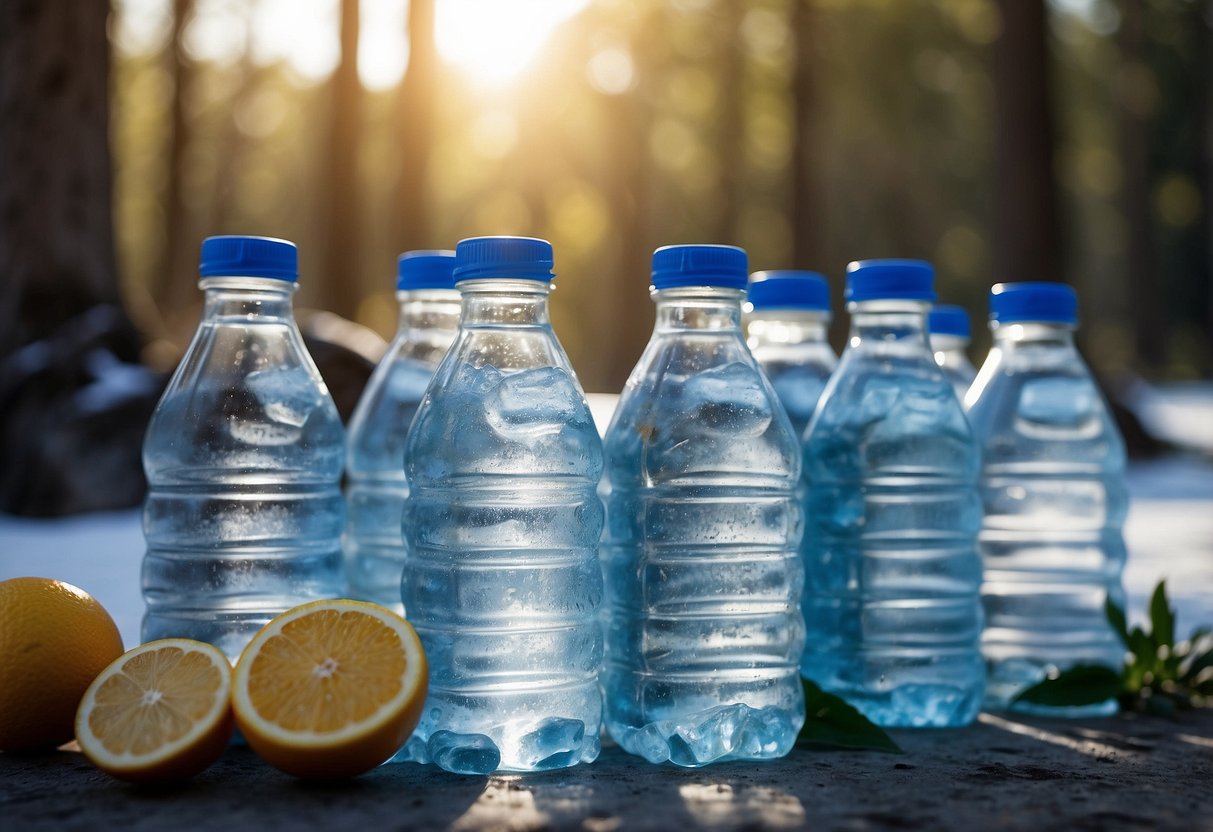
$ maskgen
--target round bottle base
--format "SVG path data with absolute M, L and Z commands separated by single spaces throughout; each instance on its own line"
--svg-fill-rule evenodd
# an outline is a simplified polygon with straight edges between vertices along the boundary
M 498 726 L 491 731 L 499 740 L 482 733 L 460 733 L 448 730 L 437 730 L 427 736 L 417 732 L 394 758 L 391 762 L 412 762 L 435 765 L 452 773 L 468 775 L 485 775 L 495 772 L 531 772 L 555 770 L 595 761 L 600 753 L 601 745 L 597 732 L 587 736 L 585 723 L 580 720 L 552 717 L 541 721 L 530 730 L 519 733 L 515 726 Z M 508 736 L 513 739 L 508 744 L 503 739 Z
M 670 763 L 684 767 L 694 768 L 725 761 L 776 759 L 786 755 L 794 744 L 800 727 L 788 712 L 774 707 L 755 709 L 740 702 L 650 723 L 640 728 L 616 724 L 608 724 L 611 735 L 627 751 L 654 763 Z

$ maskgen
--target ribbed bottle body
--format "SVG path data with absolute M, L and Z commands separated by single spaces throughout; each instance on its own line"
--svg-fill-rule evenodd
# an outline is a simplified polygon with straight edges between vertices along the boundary
M 975 545 L 982 512 L 976 489 L 979 460 L 973 436 L 954 391 L 928 350 L 924 328 L 926 304 L 898 302 L 855 305 L 851 340 L 805 438 L 803 460 L 806 485 L 804 554 L 806 573 L 804 612 L 809 635 L 801 672 L 827 690 L 841 696 L 879 725 L 952 727 L 973 721 L 981 706 L 984 676 L 980 650 L 982 614 L 978 596 L 982 569 Z
M 546 320 L 546 289 L 527 289 L 527 281 L 510 281 L 517 294 L 500 296 L 508 287 L 478 281 L 470 317 L 466 290 L 462 330 L 423 400 L 407 442 L 404 461 L 410 486 L 402 525 L 409 549 L 402 587 L 403 604 L 427 651 L 431 685 L 422 721 L 401 756 L 463 773 L 546 770 L 594 760 L 600 749 L 601 698 L 597 683 L 603 639 L 596 619 L 603 589 L 597 555 L 604 517 L 596 487 L 602 471 L 602 445 L 581 389 Z
M 604 545 L 606 659 L 602 674 L 608 730 L 626 750 L 650 760 L 694 767 L 722 760 L 769 759 L 788 753 L 803 722 L 805 705 L 797 668 L 805 633 L 798 605 L 804 572 L 796 550 L 802 526 L 795 491 L 799 472 L 798 443 L 779 401 L 742 339 L 729 303 L 737 307 L 739 292 L 688 289 L 658 292 L 658 328 L 626 387 L 606 438 L 608 530 Z
M 365 388 L 349 425 L 347 448 L 347 524 L 344 542 L 346 573 L 352 597 L 380 604 L 402 614 L 401 581 L 406 555 L 401 523 L 408 485 L 404 469 L 404 449 L 410 427 L 428 385 L 457 332 L 459 313 L 459 295 L 450 289 L 402 292 L 400 328 Z
M 1052 672 L 1076 665 L 1122 666 L 1124 648 L 1106 619 L 1105 602 L 1125 606 L 1121 577 L 1127 554 L 1121 530 L 1127 510 L 1124 445 L 1099 391 L 1065 330 L 1036 324 L 1001 334 L 976 386 L 970 416 L 982 444 L 984 462 L 980 487 L 986 513 L 979 541 L 986 571 L 982 594 L 988 623 L 982 643 L 988 669 L 987 706 L 1053 715 L 1080 716 L 1115 713 L 1115 700 L 1088 706 L 1061 709 L 1011 702 L 1017 694 Z
M 340 595 L 343 590 L 340 539 L 345 516 L 339 486 L 343 461 L 343 431 L 335 406 L 309 357 L 289 312 L 289 293 L 260 291 L 256 280 L 212 290 L 203 322 L 151 420 L 143 448 L 149 486 L 143 522 L 147 546 L 141 578 L 148 610 L 143 623 L 143 640 L 174 636 L 208 640 L 234 659 L 253 634 L 273 616 L 301 602 Z

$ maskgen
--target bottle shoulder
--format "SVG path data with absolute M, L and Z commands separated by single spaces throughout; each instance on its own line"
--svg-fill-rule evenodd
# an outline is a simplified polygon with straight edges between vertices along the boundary
M 809 484 L 832 482 L 937 480 L 958 483 L 975 483 L 980 462 L 976 441 L 950 380 L 937 365 L 922 366 L 920 362 L 898 365 L 844 359 L 828 385 L 804 439 L 805 476 Z
M 378 461 L 374 457 L 381 454 L 391 456 L 398 467 L 402 460 L 403 441 L 440 361 L 419 360 L 390 350 L 376 367 L 363 392 L 350 419 L 348 437 L 351 455 L 350 465 L 355 467 L 354 456 L 362 457 L 358 467 L 384 467 L 392 461 Z
M 1068 363 L 1064 368 L 1034 368 L 1024 371 L 1003 370 L 989 378 L 970 407 L 969 414 L 981 441 L 987 467 L 1016 464 L 1088 471 L 1094 466 L 1101 471 L 1116 473 L 1123 471 L 1126 458 L 1124 443 L 1101 391 L 1090 374 L 1079 364 Z
M 336 407 L 300 338 L 267 336 L 262 332 L 228 332 L 226 327 L 202 327 L 167 387 L 149 423 L 144 444 L 144 468 L 152 485 L 178 478 L 192 479 L 196 472 L 228 470 L 272 479 L 287 471 L 291 477 L 328 479 L 340 477 L 344 453 L 344 432 Z
M 547 479 L 577 486 L 578 481 L 593 489 L 602 472 L 602 444 L 581 387 L 566 360 L 555 362 L 532 361 L 528 367 L 502 369 L 490 363 L 479 363 L 453 348 L 437 372 L 432 390 L 419 407 L 404 447 L 404 466 L 415 492 L 430 487 L 467 486 L 476 480 Z
M 682 338 L 651 343 L 625 387 L 605 441 L 611 483 L 644 483 L 677 482 L 687 484 L 731 483 L 784 488 L 794 485 L 799 475 L 799 442 L 771 384 L 740 339 L 717 339 L 715 346 L 700 342 L 687 343 Z

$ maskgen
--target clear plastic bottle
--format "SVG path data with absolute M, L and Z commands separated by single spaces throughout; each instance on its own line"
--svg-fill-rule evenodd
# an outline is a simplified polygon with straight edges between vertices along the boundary
M 783 270 L 757 272 L 751 275 L 747 295 L 749 312 L 746 316 L 747 341 L 755 358 L 762 367 L 787 412 L 797 437 L 802 437 L 828 380 L 837 364 L 837 357 L 827 340 L 827 331 L 831 318 L 828 284 L 825 277 L 816 272 Z
M 401 579 L 406 556 L 401 527 L 402 510 L 408 489 L 404 471 L 404 446 L 413 418 L 433 375 L 458 331 L 460 295 L 453 287 L 454 251 L 410 251 L 398 257 L 397 292 L 400 307 L 398 331 L 364 390 L 350 422 L 347 446 L 347 527 L 345 539 L 346 572 L 352 596 L 402 612 Z
M 403 517 L 408 556 L 402 587 L 404 606 L 428 653 L 430 692 L 420 724 L 399 758 L 434 764 L 461 774 L 547 770 L 593 761 L 600 751 L 601 698 L 597 683 L 603 640 L 597 619 L 602 591 L 597 550 L 605 515 L 596 491 L 602 470 L 602 445 L 581 388 L 549 324 L 548 305 L 553 251 L 545 240 L 488 236 L 459 242 L 455 278 L 463 299 L 459 333 L 423 399 L 406 443 L 405 468 L 410 487 Z
M 981 564 L 975 547 L 982 511 L 976 488 L 979 460 L 974 437 L 948 379 L 932 358 L 926 331 L 927 310 L 934 297 L 932 266 L 915 260 L 870 260 L 849 264 L 847 296 L 852 322 L 849 342 L 804 439 L 804 466 L 807 490 L 803 552 L 806 562 L 805 616 L 808 639 L 801 672 L 824 689 L 841 696 L 875 722 L 884 726 L 939 727 L 966 725 L 976 717 L 983 699 L 984 671 L 980 650 L 982 615 L 980 602 Z
M 653 336 L 627 383 L 606 436 L 608 533 L 604 546 L 606 657 L 602 674 L 608 732 L 626 750 L 649 760 L 693 767 L 719 761 L 772 759 L 788 753 L 804 720 L 804 697 L 797 666 L 805 634 L 798 603 L 804 574 L 797 552 L 802 520 L 794 493 L 799 474 L 799 444 L 775 393 L 744 342 L 740 318 L 748 262 L 744 250 L 726 246 L 669 246 L 654 252 L 652 278 L 657 317 Z
M 976 375 L 976 370 L 966 353 L 971 340 L 971 328 L 968 314 L 963 307 L 952 305 L 937 305 L 930 311 L 928 319 L 929 339 L 936 363 L 942 368 L 952 383 L 958 398 L 963 402 L 966 394 Z
M 986 707 L 1060 716 L 1087 716 L 1114 713 L 1115 699 L 1091 706 L 1060 708 L 1010 703 L 1019 692 L 1043 679 L 1048 672 L 1084 663 L 1120 668 L 1125 650 L 1104 616 L 1106 598 L 1124 607 L 1121 574 L 1127 555 L 1121 529 L 1127 510 L 1124 444 L 1103 399 L 1072 339 L 1077 322 L 1077 296 L 1069 285 L 1054 283 L 996 284 L 991 293 L 991 325 L 995 343 L 969 394 L 969 417 L 983 450 L 981 489 L 986 514 L 979 541 L 986 574 L 982 592 L 988 621 L 982 644 L 988 670 Z
M 187 637 L 212 643 L 234 660 L 256 631 L 277 614 L 302 602 L 340 595 L 344 588 L 340 539 L 345 515 L 339 486 L 343 464 L 343 431 L 335 405 L 308 353 L 293 318 L 292 300 L 297 278 L 297 254 L 293 243 L 268 237 L 209 237 L 202 245 L 200 272 L 205 303 L 199 328 L 150 421 L 142 451 L 149 486 L 143 522 L 147 548 L 142 570 L 142 587 L 147 606 L 142 638 Z

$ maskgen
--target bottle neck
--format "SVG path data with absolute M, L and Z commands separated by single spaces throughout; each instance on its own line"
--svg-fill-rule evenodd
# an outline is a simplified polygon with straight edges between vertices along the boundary
M 403 336 L 424 333 L 439 333 L 451 336 L 458 330 L 461 310 L 461 297 L 459 292 L 453 290 L 433 289 L 400 291 L 396 293 L 399 304 L 399 316 L 398 335 Z
M 1070 350 L 1074 349 L 1074 325 L 1058 322 L 1023 322 L 1005 323 L 991 322 L 991 329 L 996 347 L 1005 351 L 1011 351 L 1021 348 L 1054 348 Z
M 457 286 L 462 298 L 459 325 L 463 328 L 515 326 L 521 327 L 550 326 L 548 307 L 548 296 L 553 287 L 550 283 L 523 279 L 494 278 L 462 281 Z
M 711 287 L 682 287 L 653 291 L 652 295 L 656 306 L 656 317 L 655 332 L 666 333 L 689 331 L 700 331 L 741 334 L 741 306 L 745 293 L 740 290 Z
M 938 352 L 962 353 L 966 352 L 970 344 L 970 339 L 960 335 L 950 334 L 933 333 L 929 335 L 929 342 L 933 351 Z
M 292 297 L 297 287 L 293 282 L 270 278 L 225 276 L 205 278 L 200 281 L 200 286 L 204 291 L 203 320 L 237 319 L 244 321 L 293 321 Z
M 920 346 L 925 350 L 929 350 L 927 334 L 927 314 L 931 306 L 927 302 L 904 300 L 869 300 L 849 304 L 848 309 L 851 315 L 849 346 L 853 348 L 862 345 L 909 345 Z
M 830 316 L 828 312 L 817 310 L 763 310 L 749 313 L 745 316 L 747 336 L 765 344 L 781 344 L 792 345 L 808 343 L 826 343 Z

